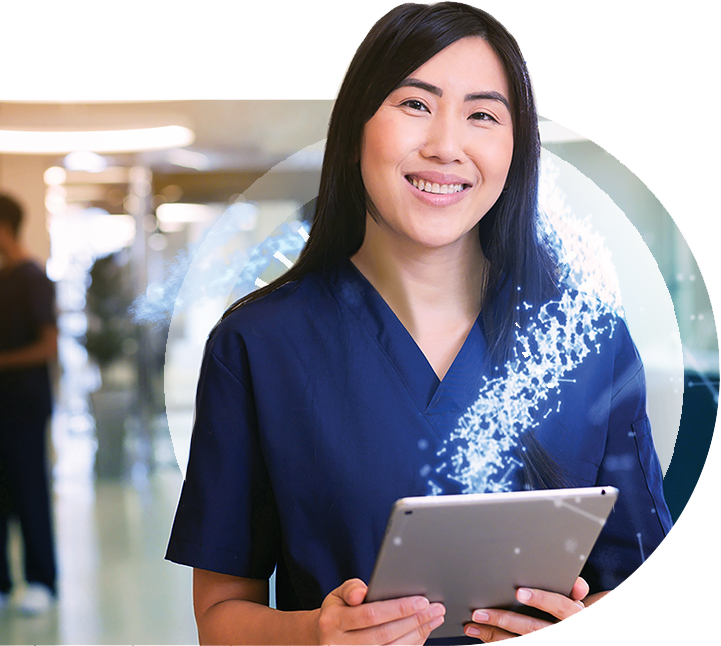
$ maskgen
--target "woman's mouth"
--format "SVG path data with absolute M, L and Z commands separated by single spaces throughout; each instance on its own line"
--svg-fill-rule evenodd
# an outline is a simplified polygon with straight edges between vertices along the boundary
M 408 175 L 405 179 L 416 188 L 421 191 L 427 193 L 441 195 L 459 193 L 471 186 L 469 184 L 461 183 L 445 183 L 433 182 L 429 180 L 420 179 L 416 177 Z

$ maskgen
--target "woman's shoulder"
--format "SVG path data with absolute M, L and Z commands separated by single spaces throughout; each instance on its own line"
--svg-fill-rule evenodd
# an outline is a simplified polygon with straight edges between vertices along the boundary
M 607 331 L 610 337 L 618 326 L 625 326 L 624 315 L 620 305 L 590 291 L 585 291 L 573 286 L 559 285 L 556 293 L 546 298 L 538 305 L 524 303 L 523 305 L 530 310 L 530 318 L 539 324 L 551 324 L 560 325 L 571 333 L 587 335 L 593 338 L 602 330 Z
M 530 311 L 529 324 L 523 333 L 518 335 L 524 346 L 530 345 L 551 354 L 557 352 L 568 361 L 580 364 L 589 362 L 607 364 L 634 364 L 640 361 L 620 304 L 595 293 L 564 285 L 560 287 L 558 293 Z
M 588 347 L 601 362 L 612 362 L 613 380 L 615 388 L 622 388 L 624 384 L 643 378 L 643 363 L 633 338 L 623 309 L 619 300 L 612 300 L 607 297 L 574 289 L 569 289 L 567 298 L 574 299 L 578 303 L 579 319 L 583 325 L 583 331 Z
M 265 337 L 272 334 L 274 330 L 294 328 L 302 332 L 302 327 L 320 319 L 331 316 L 337 309 L 337 302 L 332 293 L 332 287 L 325 272 L 318 271 L 309 273 L 297 280 L 286 283 L 258 298 L 231 307 L 211 332 L 211 337 L 232 335 L 253 336 L 261 335 Z

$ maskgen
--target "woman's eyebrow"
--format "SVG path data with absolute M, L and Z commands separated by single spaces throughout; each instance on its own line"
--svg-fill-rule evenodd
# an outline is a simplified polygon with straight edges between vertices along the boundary
M 467 94 L 464 98 L 464 102 L 482 100 L 494 100 L 500 102 L 510 111 L 510 104 L 507 98 L 502 94 L 496 91 L 487 91 Z M 417 79 L 409 77 L 403 80 L 396 88 L 407 87 L 416 87 L 426 91 L 439 97 L 443 97 L 443 92 L 441 88 Z
M 495 91 L 489 91 L 487 92 L 481 92 L 468 94 L 464 97 L 464 101 L 489 100 L 494 100 L 503 104 L 509 111 L 511 110 L 509 100 L 502 94 Z
M 441 89 L 431 84 L 410 77 L 403 80 L 396 88 L 397 89 L 404 87 L 415 87 L 426 91 L 439 97 L 442 97 L 443 93 Z

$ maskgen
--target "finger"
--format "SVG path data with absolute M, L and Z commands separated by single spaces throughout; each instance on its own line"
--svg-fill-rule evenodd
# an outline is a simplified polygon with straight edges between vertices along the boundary
M 539 609 L 561 620 L 575 614 L 584 608 L 583 604 L 580 600 L 576 601 L 564 595 L 541 590 L 525 588 L 518 588 L 516 595 L 517 600 L 525 605 Z
M 367 586 L 361 579 L 351 579 L 344 582 L 338 590 L 338 595 L 347 605 L 354 606 L 360 605 L 363 601 L 367 592 Z
M 578 577 L 575 582 L 570 595 L 571 599 L 577 601 L 581 601 L 586 598 L 590 591 L 590 588 L 588 584 L 582 577 Z
M 500 629 L 501 633 L 506 632 L 513 636 L 527 634 L 541 629 L 552 624 L 549 621 L 506 610 L 496 609 L 475 610 L 472 615 L 472 623 L 467 625 L 465 634 L 469 634 L 467 630 L 475 625 L 489 629 L 493 628 Z
M 390 643 L 397 645 L 421 645 L 425 643 L 431 635 L 433 631 L 444 623 L 444 618 L 439 618 L 417 630 L 402 636 Z
M 376 644 L 415 643 L 423 643 L 432 630 L 438 627 L 443 621 L 445 609 L 441 604 L 432 604 L 424 610 L 407 617 L 357 630 L 346 633 L 353 643 L 364 644 Z
M 412 617 L 429 609 L 430 605 L 428 599 L 420 596 L 373 602 L 346 609 L 341 620 L 341 629 L 348 632 L 366 629 L 388 624 L 400 620 Z
M 518 636 L 495 626 L 485 625 L 481 625 L 473 623 L 469 623 L 464 626 L 464 631 L 466 635 L 473 638 L 482 640 L 485 643 L 500 641 Z

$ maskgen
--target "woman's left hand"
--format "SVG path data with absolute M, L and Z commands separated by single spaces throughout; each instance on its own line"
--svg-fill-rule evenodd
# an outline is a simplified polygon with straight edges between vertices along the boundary
M 465 634 L 486 642 L 493 642 L 529 633 L 551 625 L 551 621 L 532 617 L 507 610 L 495 609 L 478 609 L 473 612 L 471 623 L 465 625 Z M 536 589 L 524 588 L 517 589 L 516 599 L 525 605 L 541 610 L 560 620 L 564 619 L 582 610 L 585 606 L 583 602 L 589 591 L 589 587 L 585 580 L 578 577 L 569 596 Z

